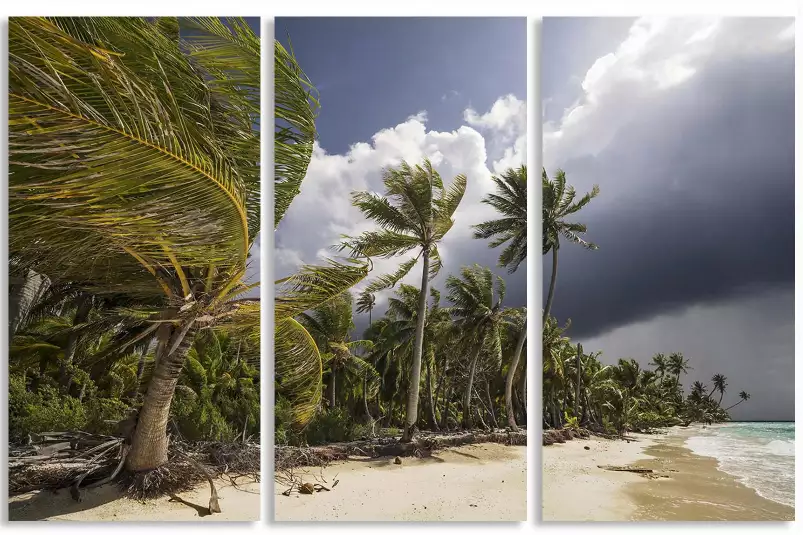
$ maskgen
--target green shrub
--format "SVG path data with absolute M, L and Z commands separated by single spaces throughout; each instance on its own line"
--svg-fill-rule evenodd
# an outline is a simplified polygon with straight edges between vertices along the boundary
M 29 433 L 39 433 L 49 431 L 65 431 L 86 429 L 87 417 L 84 407 L 78 399 L 60 394 L 57 388 L 49 385 L 40 386 L 39 390 L 35 393 L 27 390 L 24 376 L 12 375 L 9 381 L 9 437 L 11 441 L 18 442 L 26 439 Z
M 86 431 L 99 434 L 114 435 L 117 429 L 117 423 L 126 418 L 129 409 L 129 405 L 117 399 L 99 398 L 91 398 L 85 405 L 85 409 L 87 417 Z
M 569 416 L 569 412 L 564 412 L 564 417 L 565 421 L 564 428 L 579 429 L 578 417 L 574 416 Z
M 343 442 L 353 440 L 360 436 L 365 427 L 352 420 L 347 411 L 339 406 L 338 408 L 318 412 L 309 424 L 304 431 L 304 437 L 308 445 L 318 445 L 335 442 Z

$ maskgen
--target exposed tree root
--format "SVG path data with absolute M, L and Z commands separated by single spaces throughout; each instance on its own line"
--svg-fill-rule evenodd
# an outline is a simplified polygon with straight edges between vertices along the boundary
M 53 490 L 68 488 L 75 499 L 81 502 L 83 489 L 97 487 L 118 480 L 127 495 L 137 499 L 147 499 L 189 490 L 202 481 L 209 481 L 211 490 L 210 512 L 221 512 L 213 478 L 227 477 L 235 487 L 238 477 L 248 477 L 258 481 L 260 470 L 260 448 L 258 443 L 231 443 L 171 441 L 167 463 L 153 470 L 135 473 L 126 472 L 123 467 L 130 448 L 121 438 L 95 436 L 84 433 L 44 433 L 32 438 L 31 444 L 20 447 L 11 447 L 9 457 L 9 494 L 14 495 L 37 490 Z
M 286 477 L 295 468 L 307 466 L 326 466 L 334 461 L 345 460 L 353 456 L 371 457 L 400 456 L 427 456 L 433 451 L 444 448 L 469 444 L 489 442 L 510 445 L 527 445 L 526 429 L 522 427 L 518 432 L 500 429 L 488 431 L 473 431 L 450 433 L 419 432 L 411 442 L 401 442 L 398 438 L 388 437 L 344 443 L 338 443 L 321 446 L 307 447 L 277 446 L 275 450 L 275 470 L 278 477 Z

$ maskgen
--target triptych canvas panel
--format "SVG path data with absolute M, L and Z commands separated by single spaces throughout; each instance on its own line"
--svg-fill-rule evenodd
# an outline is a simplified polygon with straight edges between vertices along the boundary
M 16 17 L 8 22 L 8 519 L 23 521 L 527 521 L 528 489 L 540 489 L 530 521 L 794 520 L 794 19 L 785 18 L 546 18 L 536 27 L 525 17 L 279 17 L 269 24 L 258 17 Z M 528 89 L 538 95 L 542 135 L 538 144 L 528 136 Z M 528 149 L 542 177 L 542 189 L 527 186 Z M 262 120 L 274 122 L 272 145 L 263 158 Z M 528 268 L 528 236 L 543 248 Z M 528 32 L 541 41 L 538 57 L 528 47 Z

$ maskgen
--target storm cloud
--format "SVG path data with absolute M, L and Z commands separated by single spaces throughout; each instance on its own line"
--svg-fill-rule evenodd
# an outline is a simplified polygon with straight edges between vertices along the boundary
M 735 418 L 794 418 L 794 27 L 791 19 L 638 19 L 613 49 L 602 49 L 592 64 L 577 65 L 575 102 L 557 118 L 544 116 L 544 161 L 548 174 L 564 168 L 568 181 L 582 193 L 598 183 L 602 192 L 576 218 L 589 226 L 587 238 L 600 246 L 593 252 L 566 243 L 561 249 L 553 314 L 562 321 L 572 318 L 571 334 L 593 350 L 602 349 L 609 363 L 620 357 L 635 358 L 645 364 L 655 352 L 683 351 L 695 368 L 686 382 L 709 379 L 713 373 L 725 373 L 734 391 L 726 394 L 726 402 L 742 389 L 759 391 Z M 605 20 L 574 22 L 558 19 L 544 20 L 545 35 L 558 36 L 588 23 L 604 29 Z M 549 48 L 572 45 L 566 35 L 558 42 L 544 42 L 544 78 L 549 78 Z M 548 288 L 551 260 L 544 257 L 544 296 Z M 549 24 L 560 25 L 563 32 L 545 31 Z M 621 20 L 610 26 L 620 36 Z M 546 110 L 552 95 L 544 94 Z

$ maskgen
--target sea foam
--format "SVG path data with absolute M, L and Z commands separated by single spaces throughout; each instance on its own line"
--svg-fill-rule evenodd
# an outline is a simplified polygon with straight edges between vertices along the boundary
M 760 496 L 794 508 L 794 423 L 739 422 L 713 425 L 699 430 L 698 435 L 687 438 L 686 444 L 695 454 L 716 458 L 719 469 L 736 477 L 744 484 L 754 489 Z

